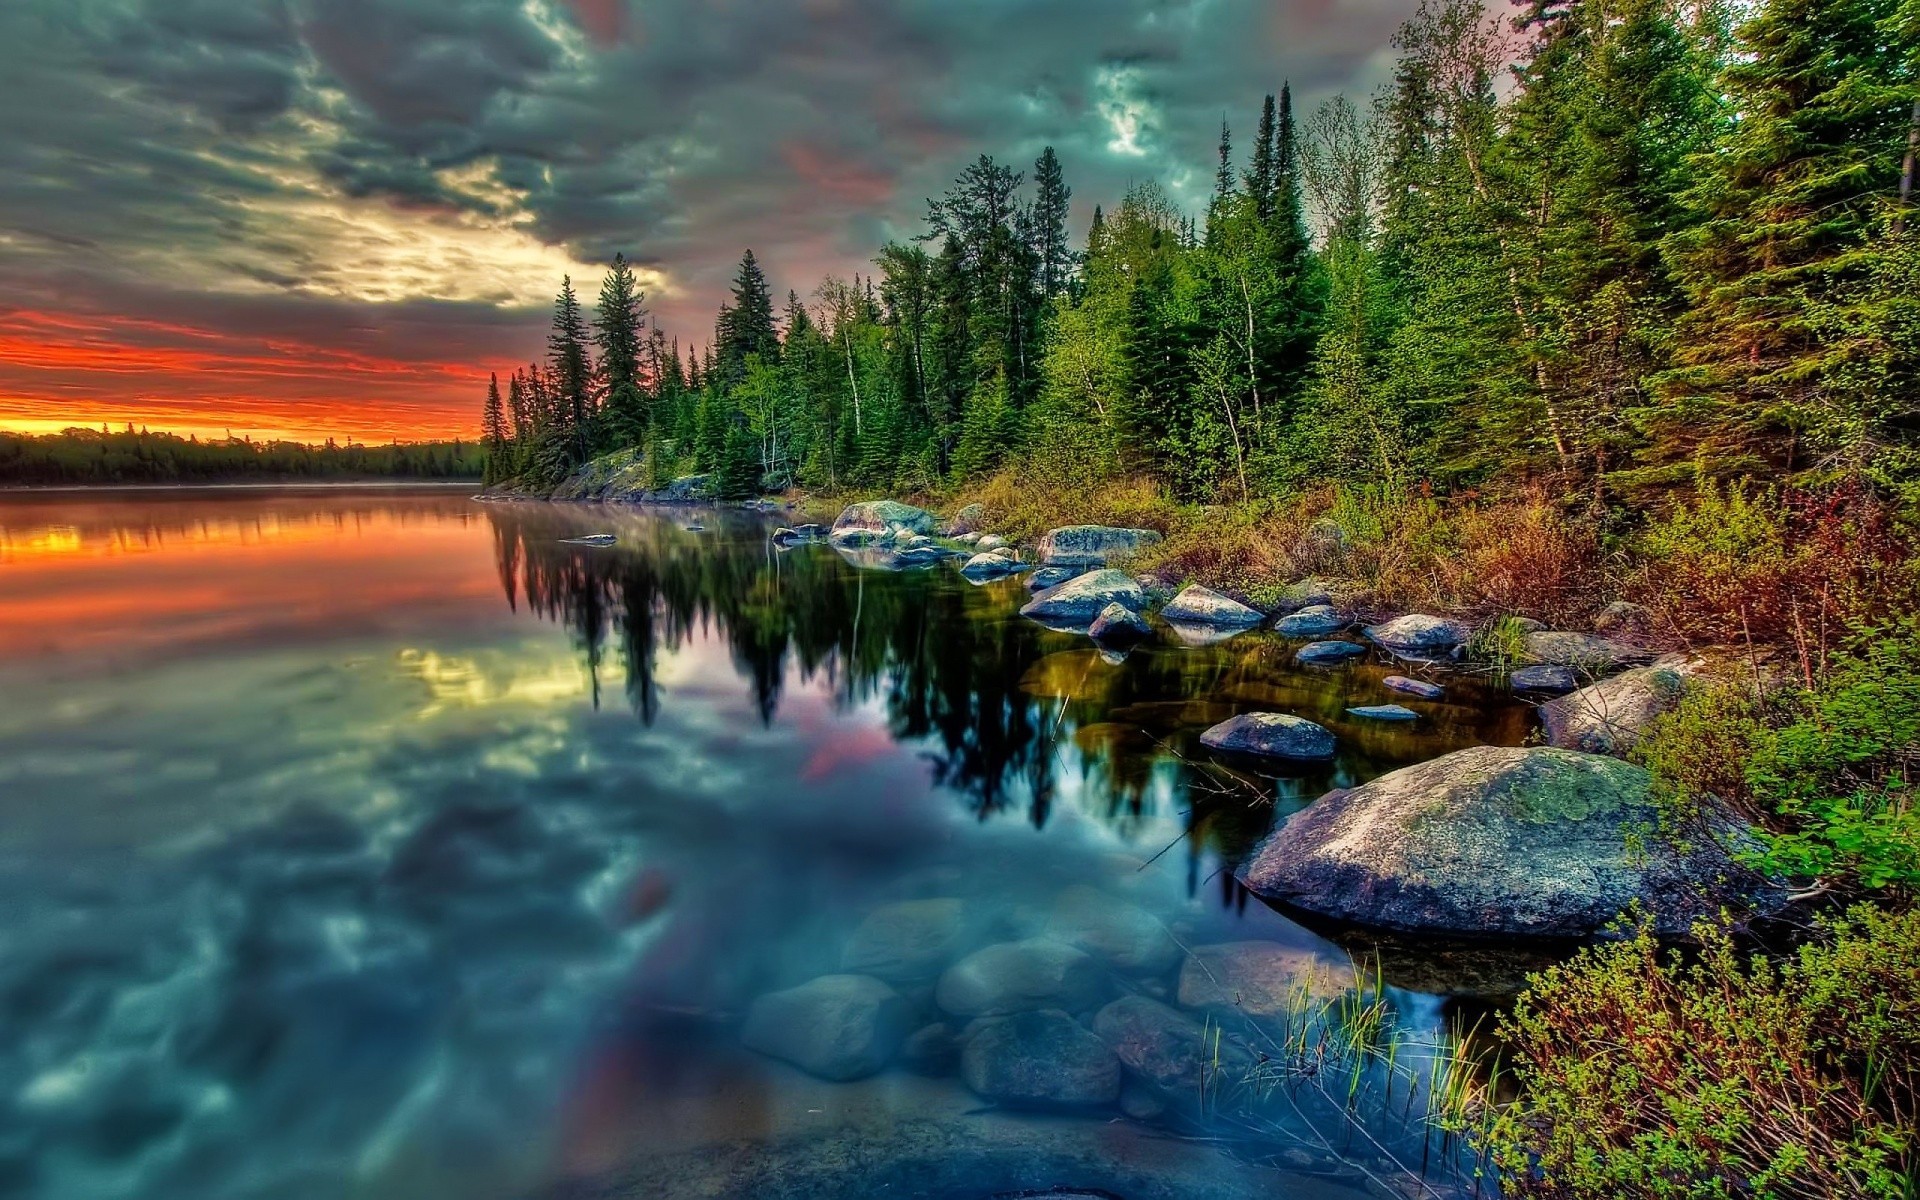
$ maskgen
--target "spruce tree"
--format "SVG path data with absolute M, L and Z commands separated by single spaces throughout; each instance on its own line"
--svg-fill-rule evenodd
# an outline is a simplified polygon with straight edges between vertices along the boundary
M 598 369 L 600 386 L 604 397 L 608 440 L 617 447 L 634 447 L 642 442 L 649 415 L 642 361 L 643 345 L 644 296 L 624 255 L 616 254 L 600 289 L 594 324 L 594 337 L 600 351 Z
M 1274 196 L 1278 165 L 1278 127 L 1275 96 L 1268 94 L 1264 100 L 1250 168 L 1245 178 L 1245 191 L 1252 202 L 1256 216 L 1263 223 L 1272 219 L 1274 208 Z
M 747 357 L 757 354 L 770 364 L 778 361 L 779 341 L 769 284 L 750 248 L 744 253 L 732 287 L 732 302 L 722 309 L 717 325 L 715 343 L 716 363 L 729 387 L 744 377 Z
M 508 440 L 506 416 L 496 373 L 491 373 L 488 391 L 483 407 L 482 437 L 487 453 L 482 482 L 491 483 L 503 477 Z
M 556 299 L 553 325 L 548 342 L 548 352 L 550 400 L 565 448 L 565 457 L 571 466 L 583 463 L 590 457 L 589 438 L 595 413 L 592 394 L 592 374 L 587 327 L 569 277 L 564 277 L 562 288 Z
M 1053 147 L 1047 146 L 1035 164 L 1036 195 L 1032 220 L 1034 238 L 1032 249 L 1038 263 L 1040 292 L 1044 299 L 1051 299 L 1066 291 L 1071 278 L 1072 252 L 1068 245 L 1066 228 L 1071 191 L 1064 182 L 1061 166 Z

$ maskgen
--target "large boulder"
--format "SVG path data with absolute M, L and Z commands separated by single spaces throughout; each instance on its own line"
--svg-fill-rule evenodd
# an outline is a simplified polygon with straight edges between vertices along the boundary
M 1161 920 L 1141 907 L 1081 884 L 1065 889 L 1055 901 L 1046 926 L 1046 935 L 1101 958 L 1120 971 L 1156 974 L 1171 967 L 1180 957 L 1180 948 Z
M 1042 591 L 1068 581 L 1080 573 L 1076 568 L 1062 567 L 1042 567 L 1032 572 L 1027 582 L 1027 587 L 1034 592 Z
M 1348 990 L 1354 982 L 1352 970 L 1312 952 L 1268 941 L 1242 941 L 1195 947 L 1180 970 L 1177 995 L 1180 1005 L 1214 1014 L 1233 1013 L 1260 1018 L 1289 1015 Z
M 1320 638 L 1343 630 L 1350 622 L 1329 604 L 1317 604 L 1304 607 L 1297 611 L 1282 618 L 1275 623 L 1274 629 L 1283 636 L 1293 638 Z
M 911 1005 L 884 982 L 868 975 L 824 975 L 801 986 L 761 996 L 751 1005 L 740 1038 L 749 1049 L 786 1061 L 821 1078 L 838 1081 L 857 1079 L 876 1073 L 890 1062 L 910 1026 Z
M 1530 662 L 1543 665 L 1570 667 L 1595 677 L 1610 673 L 1625 665 L 1647 663 L 1653 656 L 1637 648 L 1594 634 L 1565 631 L 1540 631 L 1525 634 L 1523 651 Z
M 1242 629 L 1259 625 L 1266 619 L 1263 613 L 1217 592 L 1196 584 L 1190 584 L 1179 592 L 1162 610 L 1161 617 L 1170 623 L 1219 628 Z
M 1469 748 L 1392 772 L 1356 788 L 1334 791 L 1295 815 L 1265 841 L 1240 875 L 1257 895 L 1339 919 L 1392 930 L 1475 935 L 1590 937 L 1637 901 L 1662 933 L 1683 933 L 1695 920 L 1762 893 L 1761 880 L 1734 862 L 1727 849 L 1750 838 L 1746 828 L 1714 806 L 1682 840 L 1665 835 L 1647 771 L 1616 759 L 1553 748 Z
M 961 508 L 947 524 L 944 532 L 950 539 L 980 532 L 986 525 L 986 512 L 980 504 L 972 503 Z
M 934 514 L 922 509 L 891 500 L 875 500 L 852 504 L 846 507 L 833 524 L 830 536 L 835 543 L 845 545 L 862 545 L 890 536 L 895 530 L 903 528 L 918 534 L 932 534 L 938 521 Z
M 1042 564 L 1049 566 L 1104 567 L 1115 559 L 1129 555 L 1161 540 L 1161 535 L 1153 530 L 1090 525 L 1079 525 L 1048 530 L 1039 543 L 1038 556 Z
M 987 1016 L 1044 1008 L 1058 1008 L 1077 1011 L 1090 1007 L 1106 989 L 1105 973 L 1093 958 L 1075 947 L 1045 938 L 989 945 L 953 965 L 940 977 L 934 999 L 941 1010 L 959 1017 Z
M 1241 1044 L 1172 1007 L 1144 996 L 1133 995 L 1114 1000 L 1096 1014 L 1091 1027 L 1131 1074 L 1176 1100 L 1197 1103 L 1217 1084 L 1239 1083 L 1253 1063 L 1252 1056 Z
M 842 970 L 875 976 L 889 982 L 906 983 L 933 979 L 965 949 L 972 930 L 962 900 L 949 898 L 911 900 L 887 905 L 871 911 L 851 933 L 842 956 Z
M 1018 1013 L 981 1021 L 970 1032 L 961 1055 L 961 1077 L 970 1089 L 984 1098 L 1011 1105 L 1049 1107 L 1081 1107 L 1113 1104 L 1118 1098 L 1121 1082 L 1121 1063 L 1100 1037 L 1063 1012 L 1049 1010 Z
M 1334 757 L 1335 737 L 1323 727 L 1309 720 L 1288 714 L 1267 712 L 1241 714 L 1211 727 L 1202 734 L 1200 740 L 1203 746 L 1216 751 L 1299 761 L 1323 761 Z
M 1368 638 L 1397 656 L 1412 659 L 1436 659 L 1448 656 L 1455 648 L 1470 640 L 1473 630 L 1463 622 L 1421 614 L 1409 614 L 1366 629 L 1365 633 Z
M 1624 757 L 1652 721 L 1678 704 L 1685 692 L 1694 666 L 1685 659 L 1673 655 L 1650 666 L 1633 669 L 1562 696 L 1542 706 L 1541 717 L 1547 742 L 1550 746 Z
M 1020 610 L 1021 614 L 1045 624 L 1078 627 L 1088 626 L 1109 603 L 1116 603 L 1137 612 L 1146 606 L 1145 593 L 1131 577 L 1118 569 L 1103 569 L 1079 576 L 1038 593 Z

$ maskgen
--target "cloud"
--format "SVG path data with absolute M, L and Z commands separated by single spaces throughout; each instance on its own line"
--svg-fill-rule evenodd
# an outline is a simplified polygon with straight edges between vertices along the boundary
M 1260 96 L 1289 77 L 1305 105 L 1342 88 L 1369 91 L 1382 75 L 1382 48 L 1413 0 L 692 0 L 641 5 L 634 0 L 8 0 L 0 14 L 0 291 L 23 309 L 96 321 L 107 338 L 159 313 L 186 312 L 210 323 L 262 312 L 321 361 L 380 326 L 415 340 L 389 346 L 393 360 L 444 362 L 451 343 L 487 362 L 537 355 L 549 300 L 562 272 L 589 277 L 617 250 L 645 266 L 655 315 L 687 340 L 704 340 L 740 251 L 751 244 L 780 288 L 808 293 L 822 274 L 864 271 L 882 239 L 917 233 L 927 200 L 980 151 L 1026 168 L 1045 145 L 1057 147 L 1074 191 L 1077 224 L 1135 182 L 1156 178 L 1192 206 L 1202 204 L 1221 117 L 1250 134 Z M 0 363 L 0 405 L 53 415 L 127 396 L 124 371 L 90 388 L 83 374 Z M 406 402 L 416 429 L 471 430 L 477 382 L 421 380 Z M 460 342 L 481 308 L 494 310 L 490 347 Z M 177 390 L 158 369 L 131 377 L 146 395 Z M 284 379 L 249 402 L 264 413 L 286 392 Z M 301 396 L 323 397 L 323 374 Z

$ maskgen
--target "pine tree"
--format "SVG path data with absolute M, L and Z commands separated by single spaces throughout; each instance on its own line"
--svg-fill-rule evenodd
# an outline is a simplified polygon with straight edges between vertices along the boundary
M 715 345 L 717 366 L 729 387 L 744 378 L 747 358 L 756 354 L 769 363 L 778 362 L 779 342 L 769 284 L 750 248 L 744 253 L 733 285 L 731 304 L 722 308 L 716 328 Z
M 644 296 L 624 255 L 616 254 L 601 287 L 594 324 L 595 340 L 600 351 L 598 373 L 605 405 L 608 440 L 617 447 L 635 447 L 643 440 L 650 415 L 642 369 Z
M 1257 218 L 1264 223 L 1272 219 L 1274 208 L 1274 196 L 1278 164 L 1278 129 L 1275 97 L 1271 93 L 1265 97 L 1257 133 L 1250 169 L 1245 178 L 1245 192 L 1252 201 Z
M 568 465 L 584 463 L 590 456 L 589 439 L 595 411 L 592 394 L 592 368 L 588 348 L 587 327 L 569 276 L 556 299 L 553 326 L 548 343 L 549 383 L 554 414 L 560 426 Z
M 490 375 L 488 393 L 483 406 L 482 437 L 487 453 L 482 482 L 491 484 L 501 477 L 506 465 L 505 460 L 508 438 L 505 412 L 496 372 Z
M 1035 236 L 1032 249 L 1038 263 L 1040 292 L 1043 298 L 1051 299 L 1067 290 L 1071 277 L 1072 253 L 1068 245 L 1066 228 L 1071 191 L 1064 182 L 1061 166 L 1053 148 L 1048 145 L 1035 164 L 1036 197 L 1033 209 L 1033 225 Z

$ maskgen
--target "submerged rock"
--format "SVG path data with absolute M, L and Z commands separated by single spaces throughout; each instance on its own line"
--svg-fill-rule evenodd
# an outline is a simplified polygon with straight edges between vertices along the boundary
M 1295 660 L 1303 665 L 1316 666 L 1329 666 L 1338 665 L 1367 654 L 1366 647 L 1350 642 L 1333 640 L 1312 642 L 1296 652 Z
M 1151 913 L 1138 906 L 1081 884 L 1064 890 L 1056 900 L 1046 926 L 1046 935 L 1099 957 L 1115 968 L 1124 972 L 1157 973 L 1170 968 L 1180 957 L 1180 949 L 1163 923 Z
M 869 913 L 850 935 L 841 960 L 844 971 L 871 975 L 896 984 L 933 979 L 965 949 L 972 929 L 960 899 L 937 898 L 905 901 L 884 906 Z
M 1244 604 L 1197 584 L 1190 584 L 1179 592 L 1162 610 L 1161 617 L 1170 623 L 1239 629 L 1257 626 L 1265 620 L 1264 614 Z
M 1564 695 L 1541 707 L 1541 718 L 1547 742 L 1551 746 L 1617 756 L 1626 755 L 1654 719 L 1676 706 L 1684 695 L 1695 665 L 1682 657 L 1673 656 L 1646 667 L 1633 669 Z
M 1391 675 L 1382 680 L 1383 686 L 1391 690 L 1430 700 L 1438 700 L 1444 696 L 1446 690 L 1442 686 L 1400 675 Z
M 1059 1010 L 1045 1010 L 1019 1013 L 983 1020 L 970 1032 L 961 1055 L 961 1076 L 968 1087 L 983 1098 L 1009 1104 L 1054 1107 L 1081 1107 L 1113 1104 L 1119 1098 L 1122 1064 L 1101 1038 Z
M 1089 627 L 1088 633 L 1095 641 L 1116 645 L 1132 644 L 1148 637 L 1151 631 L 1147 619 L 1116 601 L 1107 604 Z
M 1145 607 L 1145 594 L 1136 582 L 1123 572 L 1115 569 L 1104 569 L 1076 577 L 1037 594 L 1020 611 L 1022 615 L 1048 624 L 1083 627 L 1090 624 L 1109 603 L 1117 603 L 1136 612 Z
M 1409 614 L 1369 628 L 1365 632 L 1368 638 L 1397 656 L 1416 659 L 1429 659 L 1445 657 L 1472 637 L 1472 629 L 1462 622 L 1421 614 Z
M 943 1011 L 961 1017 L 987 1016 L 1044 1008 L 1059 1008 L 1076 1011 L 1090 1007 L 1105 990 L 1106 982 L 1099 964 L 1085 952 L 1056 941 L 1038 938 L 987 946 L 950 967 L 939 980 L 934 999 Z
M 1366 719 L 1384 721 L 1404 722 L 1418 720 L 1419 713 L 1398 704 L 1379 705 L 1350 707 L 1345 710 L 1348 714 Z
M 1264 712 L 1241 714 L 1211 727 L 1200 736 L 1201 744 L 1211 750 L 1301 761 L 1320 761 L 1333 758 L 1336 740 L 1325 728 L 1311 721 L 1289 714 Z
M 1143 996 L 1128 996 L 1113 1001 L 1097 1013 L 1091 1027 L 1131 1074 L 1157 1091 L 1189 1104 L 1196 1104 L 1213 1086 L 1239 1082 L 1254 1060 L 1243 1046 L 1169 1005 Z
M 1651 797 L 1648 772 L 1615 759 L 1552 748 L 1475 747 L 1390 773 L 1357 788 L 1334 791 L 1296 814 L 1263 843 L 1240 877 L 1255 894 L 1343 920 L 1399 931 L 1585 937 L 1599 931 L 1636 901 L 1664 934 L 1685 932 L 1695 920 L 1765 891 L 1757 877 L 1733 862 L 1722 843 L 1746 841 L 1750 833 L 1725 811 L 1713 806 L 1684 851 L 1660 833 L 1661 813 Z
M 750 1007 L 740 1038 L 749 1049 L 786 1061 L 821 1078 L 838 1081 L 856 1079 L 878 1072 L 891 1061 L 907 1029 L 911 1006 L 895 991 L 879 979 L 861 975 L 826 975 L 792 989 L 763 995 Z
M 1275 631 L 1286 637 L 1301 638 L 1318 638 L 1340 631 L 1350 623 L 1330 605 L 1324 603 L 1305 607 L 1277 621 L 1274 626 Z
M 937 521 L 934 515 L 922 509 L 890 500 L 875 500 L 848 505 L 833 524 L 830 536 L 837 544 L 861 545 L 887 537 L 896 529 L 903 528 L 915 533 L 927 534 L 933 532 Z
M 1296 1012 L 1309 1004 L 1338 996 L 1352 985 L 1352 971 L 1311 952 L 1271 942 L 1253 940 L 1195 947 L 1181 968 L 1177 994 L 1180 1005 L 1215 1013 L 1237 1013 L 1255 1017 L 1268 1017 Z
M 1044 566 L 1104 567 L 1117 558 L 1132 554 L 1162 539 L 1156 531 L 1093 525 L 1078 525 L 1049 530 L 1039 542 L 1038 557 Z
M 900 1061 L 907 1069 L 919 1074 L 936 1077 L 949 1074 L 957 1063 L 959 1052 L 959 1040 L 951 1026 L 941 1021 L 921 1027 L 907 1037 L 901 1047 L 899 1054 Z
M 569 544 L 596 546 L 610 546 L 616 544 L 616 535 L 609 533 L 595 533 L 561 540 Z

